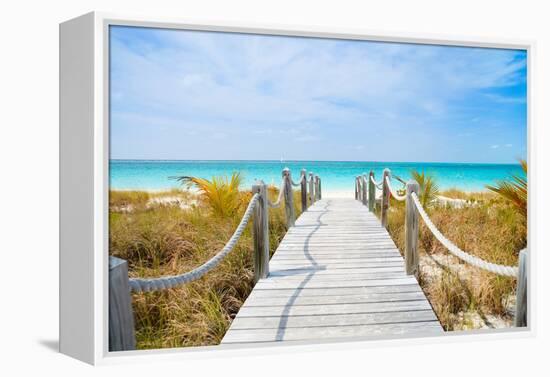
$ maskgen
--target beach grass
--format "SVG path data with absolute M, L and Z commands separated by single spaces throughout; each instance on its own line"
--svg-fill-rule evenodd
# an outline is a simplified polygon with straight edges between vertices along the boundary
M 239 201 L 235 213 L 222 217 L 213 212 L 210 206 L 197 195 L 184 190 L 173 190 L 165 192 L 110 191 L 109 240 L 110 254 L 128 261 L 130 277 L 157 277 L 182 273 L 198 267 L 218 252 L 230 238 L 238 224 L 251 197 L 250 192 L 239 192 Z M 249 225 L 232 252 L 214 269 L 197 281 L 175 288 L 159 292 L 133 293 L 132 298 L 138 349 L 148 349 L 219 344 L 229 325 L 253 287 L 253 252 L 251 226 Z M 270 249 L 273 253 L 286 231 L 284 205 L 279 208 L 270 208 L 269 220 Z M 269 195 L 274 202 L 278 192 L 276 188 L 268 188 Z M 295 214 L 300 215 L 298 191 L 295 195 Z
M 420 268 L 419 281 L 445 330 L 458 330 L 485 327 L 504 327 L 511 324 L 511 309 L 514 303 L 515 279 L 500 276 L 469 266 L 450 254 L 435 238 L 425 224 L 420 219 L 419 236 Z M 513 266 L 517 265 L 519 251 L 527 245 L 527 228 L 526 219 L 507 201 L 492 193 L 464 193 L 456 189 L 441 192 L 444 196 L 471 201 L 472 205 L 456 208 L 446 205 L 435 204 L 428 209 L 429 215 L 438 229 L 449 239 L 462 249 L 481 258 L 494 263 Z M 388 231 L 402 253 L 405 246 L 405 204 L 392 199 L 388 217 Z
M 235 211 L 220 215 L 200 193 L 179 189 L 164 191 L 148 191 L 114 190 L 110 192 L 110 254 L 128 260 L 130 277 L 154 277 L 179 274 L 196 268 L 217 253 L 231 236 L 242 216 L 252 194 L 246 191 L 238 191 Z M 253 288 L 253 258 L 251 226 L 249 225 L 234 249 L 219 266 L 197 281 L 165 291 L 132 294 L 138 349 L 150 349 L 219 344 L 234 317 Z M 460 330 L 484 327 L 506 327 L 512 324 L 512 309 L 514 303 L 515 279 L 498 276 L 469 266 L 451 255 L 434 237 L 420 219 L 419 246 L 421 256 L 419 281 L 445 330 Z M 469 204 L 458 208 L 437 202 L 428 207 L 429 215 L 444 235 L 465 251 L 491 262 L 506 265 L 516 265 L 519 250 L 526 246 L 527 238 L 526 220 L 511 203 L 493 192 L 465 192 L 458 189 L 448 189 L 438 193 L 443 197 L 464 200 Z M 399 249 L 403 252 L 405 245 L 404 230 L 405 208 L 404 203 L 391 199 L 388 221 L 388 230 Z M 272 254 L 287 230 L 283 205 L 279 208 L 271 208 L 269 217 L 270 249 Z M 295 214 L 300 215 L 300 192 L 294 192 Z M 271 201 L 275 201 L 279 189 L 269 186 L 268 191 Z
M 495 204 L 502 203 L 502 200 L 494 193 L 488 191 L 470 192 L 464 191 L 457 188 L 451 188 L 440 191 L 439 195 L 446 198 L 453 199 L 458 199 L 463 200 L 467 203 L 472 204 L 488 204 L 490 205 Z

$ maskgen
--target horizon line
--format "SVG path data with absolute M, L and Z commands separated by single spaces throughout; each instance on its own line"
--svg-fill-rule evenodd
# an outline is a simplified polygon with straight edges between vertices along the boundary
M 290 162 L 288 163 L 297 162 L 344 162 L 367 163 L 400 163 L 409 164 L 422 163 L 445 164 L 495 165 L 519 165 L 519 162 L 471 162 L 455 161 L 451 162 L 447 161 L 385 161 L 363 160 L 284 160 L 282 161 L 274 159 L 264 159 L 266 160 L 258 159 L 143 159 L 121 158 L 109 158 L 109 161 L 137 161 L 148 162 L 146 161 L 155 162 L 183 162 L 187 161 L 194 162 L 229 162 L 233 161 L 238 162 L 276 162 L 283 163 Z

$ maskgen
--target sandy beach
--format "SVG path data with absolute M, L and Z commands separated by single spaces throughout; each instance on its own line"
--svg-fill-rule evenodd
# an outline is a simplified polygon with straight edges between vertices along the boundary
M 330 191 L 323 191 L 322 193 L 322 197 L 325 198 L 353 198 L 354 196 L 354 191 L 352 190 L 332 190 Z

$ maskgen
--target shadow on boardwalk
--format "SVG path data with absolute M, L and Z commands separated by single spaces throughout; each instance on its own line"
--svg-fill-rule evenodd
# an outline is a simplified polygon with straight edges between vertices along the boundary
M 286 329 L 290 311 L 301 292 L 303 287 L 308 283 L 315 274 L 317 272 L 325 269 L 325 266 L 320 266 L 310 252 L 310 246 L 309 248 L 310 241 L 313 236 L 323 225 L 321 218 L 329 212 L 328 209 L 332 201 L 328 200 L 324 207 L 320 212 L 316 220 L 317 224 L 311 229 L 304 242 L 304 255 L 309 261 L 312 267 L 310 272 L 306 275 L 295 291 L 293 295 L 290 296 L 288 301 L 284 308 L 280 319 L 276 336 L 276 340 L 279 341 L 283 340 Z M 288 275 L 295 275 L 302 274 L 307 270 L 303 269 L 293 271 L 289 271 Z

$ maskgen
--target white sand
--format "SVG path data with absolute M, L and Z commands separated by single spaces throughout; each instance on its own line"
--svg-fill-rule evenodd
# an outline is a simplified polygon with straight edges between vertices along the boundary
M 196 197 L 192 198 L 186 198 L 184 201 L 181 197 L 175 196 L 164 196 L 162 197 L 154 197 L 150 199 L 146 206 L 150 207 L 156 205 L 177 205 L 182 209 L 186 209 L 190 208 L 194 205 L 198 205 L 198 201 Z
M 354 197 L 354 191 L 352 190 L 335 190 L 331 191 L 322 191 L 322 197 L 323 199 L 328 198 L 348 198 L 353 199 Z

